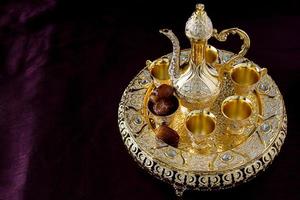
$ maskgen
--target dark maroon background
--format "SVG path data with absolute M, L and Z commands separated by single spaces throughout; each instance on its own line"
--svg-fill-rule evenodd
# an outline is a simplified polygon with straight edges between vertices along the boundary
M 141 70 L 147 59 L 154 59 L 171 51 L 171 43 L 158 32 L 158 28 L 172 28 L 179 38 L 184 49 L 190 46 L 184 35 L 184 25 L 194 8 L 196 1 L 177 2 L 173 1 L 103 1 L 96 3 L 89 1 L 28 0 L 16 1 L 1 0 L 0 5 L 0 200 L 60 200 L 133 199 L 174 199 L 175 197 L 171 187 L 155 179 L 139 168 L 128 154 L 121 140 L 117 122 L 117 107 L 123 91 L 132 78 Z M 220 30 L 236 26 L 245 30 L 251 38 L 251 46 L 248 57 L 260 65 L 269 69 L 269 73 L 277 83 L 285 98 L 288 115 L 288 136 L 279 156 L 268 170 L 254 180 L 231 190 L 216 192 L 186 192 L 185 199 L 300 199 L 299 182 L 300 153 L 299 106 L 298 96 L 300 81 L 300 18 L 298 10 L 297 0 L 286 0 L 279 3 L 255 0 L 237 3 L 230 1 L 204 1 L 208 14 L 211 18 L 215 27 Z M 218 47 L 237 50 L 240 43 L 233 37 L 229 42 L 235 45 L 213 43 Z

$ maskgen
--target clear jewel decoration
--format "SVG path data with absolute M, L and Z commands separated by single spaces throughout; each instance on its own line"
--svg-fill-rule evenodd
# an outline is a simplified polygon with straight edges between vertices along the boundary
M 172 149 L 171 149 L 166 152 L 165 153 L 166 156 L 173 158 L 177 155 L 176 151 Z
M 134 122 L 137 124 L 141 124 L 143 121 L 141 117 L 142 116 L 137 115 L 136 117 L 135 115 Z
M 260 128 L 262 132 L 267 133 L 271 131 L 271 125 L 270 125 L 266 123 L 265 123 L 263 124 L 262 124 Z
M 259 84 L 259 87 L 258 87 L 260 91 L 265 92 L 267 92 L 269 90 L 269 86 L 267 84 L 263 83 Z
M 231 57 L 231 55 L 227 54 L 228 55 L 223 55 L 223 60 L 224 62 L 228 61 Z
M 150 82 L 146 79 L 143 79 L 139 82 L 143 85 L 145 85 L 149 83 Z
M 223 162 L 224 161 L 228 161 L 232 159 L 233 158 L 231 154 L 225 153 L 222 157 Z

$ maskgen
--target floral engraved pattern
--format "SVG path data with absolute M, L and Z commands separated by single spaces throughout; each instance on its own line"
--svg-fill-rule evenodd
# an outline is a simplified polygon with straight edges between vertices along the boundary
M 258 127 L 252 135 L 242 144 L 226 152 L 219 153 L 205 157 L 201 155 L 170 147 L 155 148 L 155 137 L 152 129 L 148 127 L 146 120 L 143 114 L 143 103 L 147 90 L 147 85 L 138 80 L 146 79 L 150 82 L 152 81 L 145 67 L 131 82 L 125 90 L 120 102 L 118 112 L 118 123 L 122 139 L 129 153 L 142 168 L 149 173 L 157 178 L 170 184 L 176 188 L 195 190 L 214 190 L 225 189 L 245 182 L 253 178 L 266 169 L 278 154 L 284 142 L 287 132 L 287 118 L 282 97 L 278 88 L 270 76 L 266 76 L 261 82 L 270 86 L 270 90 L 266 91 L 269 95 L 259 94 L 262 104 L 263 118 L 265 118 L 265 122 L 271 125 L 272 129 L 265 133 Z M 166 152 L 172 150 L 175 156 L 166 157 Z M 206 165 L 211 166 L 213 170 L 206 169 Z M 227 55 L 226 52 L 219 55 Z M 278 115 L 273 118 L 272 115 Z

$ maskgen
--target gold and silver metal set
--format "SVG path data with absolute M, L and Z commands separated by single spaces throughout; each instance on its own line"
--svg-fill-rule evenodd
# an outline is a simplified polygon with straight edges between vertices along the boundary
M 287 120 L 283 98 L 277 86 L 265 69 L 244 57 L 250 46 L 249 36 L 242 30 L 237 28 L 226 29 L 219 32 L 215 29 L 202 4 L 197 4 L 196 9 L 186 23 L 185 32 L 191 44 L 191 49 L 181 50 L 179 42 L 174 33 L 168 29 L 163 29 L 159 31 L 171 40 L 173 47 L 173 52 L 151 61 L 147 61 L 145 66 L 130 83 L 125 90 L 119 105 L 118 120 L 121 136 L 129 152 L 141 167 L 157 178 L 171 184 L 175 189 L 177 195 L 181 195 L 186 190 L 216 190 L 229 188 L 249 180 L 265 169 L 279 152 L 286 136 Z M 178 108 L 164 116 L 158 115 L 149 108 L 149 99 L 154 89 L 164 84 L 174 87 L 174 96 L 178 102 Z M 214 38 L 219 41 L 224 42 L 230 34 L 237 34 L 243 42 L 241 49 L 237 54 L 216 48 L 208 44 L 209 38 Z M 156 130 L 162 125 L 167 126 L 179 134 L 178 146 L 169 145 L 156 137 Z

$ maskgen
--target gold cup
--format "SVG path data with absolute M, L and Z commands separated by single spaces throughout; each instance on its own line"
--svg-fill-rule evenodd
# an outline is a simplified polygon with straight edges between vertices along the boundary
M 255 89 L 256 86 L 260 79 L 266 74 L 267 74 L 267 69 L 265 68 L 259 69 L 251 62 L 247 62 L 249 63 L 242 63 L 237 65 L 233 68 L 231 69 L 230 74 L 231 79 L 234 85 L 235 92 L 237 95 L 241 95 L 246 96 Z
M 160 86 L 162 84 L 166 84 L 171 85 L 171 83 L 169 73 L 169 66 L 170 62 L 168 58 L 160 58 L 154 61 L 155 62 L 150 63 L 148 68 L 150 72 L 152 78 L 156 87 Z
M 173 112 L 168 114 L 169 115 L 158 115 L 154 112 L 153 107 L 153 102 L 149 101 L 147 106 L 149 114 L 149 118 L 153 119 L 155 123 L 156 126 L 165 125 L 169 125 L 172 121 L 174 117 L 174 116 L 178 110 L 179 106 L 179 101 L 176 96 L 171 96 L 173 97 L 170 97 L 174 104 L 176 108 Z
M 249 120 L 253 112 L 252 102 L 247 98 L 243 96 L 240 96 L 236 95 L 234 96 L 230 96 L 225 99 L 222 103 L 221 107 L 221 111 L 225 118 L 226 119 L 225 123 L 227 126 L 227 130 L 231 132 L 229 133 L 236 134 L 240 134 L 242 133 L 245 126 L 250 125 L 250 121 Z
M 216 128 L 216 117 L 210 112 L 205 110 L 201 111 L 199 110 L 195 110 L 190 112 L 186 118 L 185 123 L 185 125 L 188 135 L 192 142 L 192 146 L 197 149 L 206 148 L 209 143 L 207 141 L 208 137 L 213 134 Z

